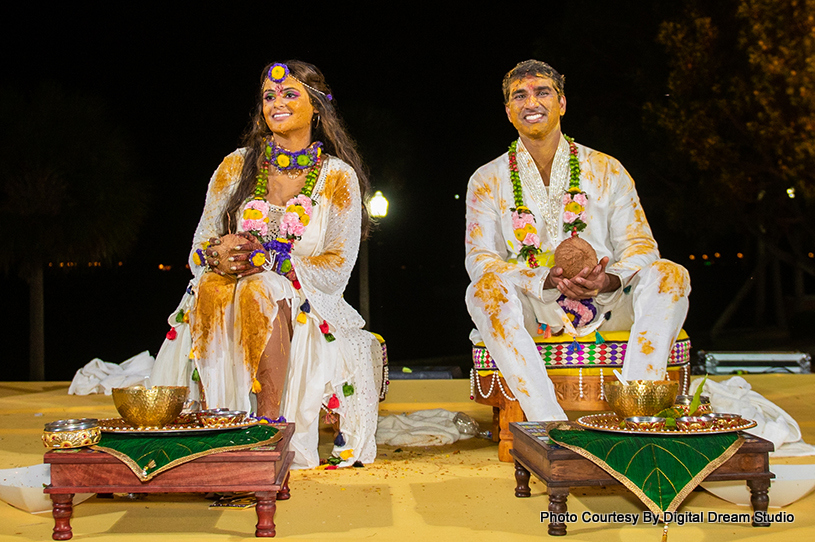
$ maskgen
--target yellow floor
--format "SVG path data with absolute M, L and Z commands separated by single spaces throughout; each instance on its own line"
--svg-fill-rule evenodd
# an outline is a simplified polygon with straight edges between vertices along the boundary
M 474 439 L 439 448 L 406 448 L 398 453 L 393 447 L 381 447 L 376 463 L 365 468 L 330 471 L 294 471 L 291 480 L 292 499 L 277 505 L 277 537 L 307 540 L 367 539 L 386 540 L 540 540 L 546 537 L 546 525 L 539 522 L 540 512 L 548 508 L 544 484 L 533 480 L 531 499 L 515 499 L 512 464 L 497 462 L 497 445 L 488 441 Z M 154 542 L 252 539 L 256 520 L 254 510 L 208 510 L 209 502 L 196 495 L 156 495 L 140 501 L 91 499 L 75 508 L 72 523 L 75 540 L 140 540 L 149 535 Z M 44 423 L 68 417 L 110 417 L 116 415 L 110 396 L 67 396 L 68 382 L 28 383 L 0 382 L 0 469 L 40 464 L 44 449 L 39 438 Z M 737 540 L 811 540 L 815 534 L 815 492 L 782 510 L 794 514 L 795 522 L 756 529 L 744 524 L 671 525 L 669 540 L 718 541 Z M 469 382 L 449 381 L 393 381 L 388 400 L 381 405 L 382 415 L 437 407 L 469 413 L 485 426 L 491 423 L 491 409 L 469 401 Z M 815 417 L 811 412 L 815 375 L 759 375 L 747 377 L 755 390 L 781 405 L 799 421 L 807 441 L 815 444 Z M 645 509 L 640 502 L 623 488 L 576 490 L 568 498 L 569 512 L 636 513 Z M 50 540 L 53 521 L 49 514 L 31 515 L 0 502 L 0 540 Z M 581 523 L 569 524 L 569 541 L 659 541 L 662 529 L 648 525 L 628 526 Z M 680 511 L 746 512 L 701 490 L 688 497 Z M 776 463 L 815 463 L 814 457 L 772 461 Z

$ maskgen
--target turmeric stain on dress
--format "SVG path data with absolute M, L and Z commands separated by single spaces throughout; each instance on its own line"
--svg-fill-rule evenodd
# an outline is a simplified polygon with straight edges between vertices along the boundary
M 660 274 L 659 293 L 672 295 L 672 302 L 677 302 L 680 298 L 685 296 L 689 287 L 689 278 L 687 273 L 683 267 L 668 261 L 662 260 L 658 260 L 653 264 Z
M 651 342 L 646 337 L 646 332 L 641 332 L 638 337 L 637 341 L 640 346 L 641 352 L 646 355 L 650 355 L 655 350 Z
M 339 268 L 344 264 L 345 259 L 338 250 L 330 250 L 332 251 L 327 251 L 319 255 L 303 258 L 303 261 L 313 266 L 325 269 L 330 268 Z
M 491 273 L 486 273 L 476 282 L 474 296 L 483 303 L 484 310 L 490 319 L 491 329 L 493 336 L 506 340 L 506 333 L 504 327 L 504 323 L 499 316 L 502 305 L 508 303 L 507 295 L 508 291 L 495 274 Z
M 483 184 L 476 187 L 473 193 L 473 199 L 477 201 L 478 200 L 492 200 L 492 188 L 487 184 Z M 491 181 L 495 182 L 494 177 Z
M 522 394 L 527 395 L 525 396 L 530 397 L 530 395 L 526 387 L 526 383 L 524 379 L 517 377 L 517 391 Z
M 260 277 L 246 277 L 238 289 L 238 319 L 237 326 L 240 339 L 240 345 L 243 351 L 244 365 L 251 371 L 252 376 L 256 372 L 260 359 L 267 345 L 271 330 L 270 319 L 264 312 L 264 308 L 268 311 L 272 304 L 268 297 L 268 293 Z
M 470 239 L 478 239 L 484 236 L 478 223 L 472 223 L 467 226 L 467 231 Z
M 243 166 L 244 158 L 242 155 L 236 153 L 226 157 L 218 168 L 215 174 L 212 186 L 212 193 L 220 193 L 230 187 L 239 176 Z
M 212 344 L 214 332 L 224 327 L 224 317 L 226 309 L 233 299 L 236 280 L 232 277 L 219 275 L 215 273 L 207 273 L 202 278 L 198 286 L 195 305 L 192 311 L 190 320 L 191 326 L 190 331 L 196 359 L 206 357 Z
M 348 206 L 352 200 L 349 185 L 349 175 L 344 171 L 332 172 L 327 174 L 326 180 L 323 192 L 326 196 L 337 209 L 341 210 Z

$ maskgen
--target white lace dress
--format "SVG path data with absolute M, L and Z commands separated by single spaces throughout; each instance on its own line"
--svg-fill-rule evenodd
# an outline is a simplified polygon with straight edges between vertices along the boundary
M 361 329 L 365 322 L 342 296 L 357 257 L 360 236 L 361 202 L 357 178 L 352 168 L 338 158 L 327 155 L 311 196 L 316 202 L 311 220 L 301 240 L 296 242 L 292 254 L 292 261 L 302 287 L 296 291 L 287 279 L 272 272 L 264 272 L 248 278 L 262 286 L 263 295 L 275 302 L 264 304 L 265 317 L 271 322 L 277 316 L 277 301 L 286 300 L 291 304 L 293 332 L 290 357 L 281 406 L 282 415 L 297 426 L 290 448 L 296 452 L 294 468 L 307 468 L 319 465 L 317 452 L 320 409 L 335 394 L 341 404 L 334 410 L 340 417 L 340 427 L 346 444 L 334 447 L 334 455 L 343 458 L 342 466 L 358 461 L 369 464 L 376 456 L 375 436 L 382 365 L 381 348 L 375 336 Z M 239 149 L 225 158 L 210 180 L 204 211 L 194 235 L 189 264 L 194 275 L 178 308 L 167 320 L 176 332 L 175 338 L 166 340 L 158 354 L 151 378 L 152 385 L 189 385 L 193 370 L 197 367 L 206 393 L 208 406 L 250 410 L 250 395 L 253 375 L 244 360 L 244 351 L 234 338 L 240 336 L 236 329 L 210 333 L 206 345 L 193 345 L 188 323 L 176 321 L 179 313 L 186 314 L 194 307 L 196 290 L 205 269 L 193 263 L 193 255 L 209 238 L 221 236 L 220 225 L 223 211 L 239 180 L 246 149 Z M 304 325 L 295 321 L 301 306 L 307 300 L 311 307 Z M 336 341 L 328 342 L 319 328 L 324 320 Z M 258 329 L 262 342 L 271 335 L 271 329 Z M 354 392 L 347 396 L 343 393 L 343 384 L 351 384 Z

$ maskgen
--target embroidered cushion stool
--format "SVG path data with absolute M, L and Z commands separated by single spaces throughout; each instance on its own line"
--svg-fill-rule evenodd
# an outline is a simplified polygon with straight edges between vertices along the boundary
M 613 369 L 621 370 L 630 331 L 601 332 L 577 339 L 577 346 L 573 337 L 565 335 L 546 338 L 536 337 L 535 342 L 554 386 L 559 403 L 564 410 L 591 411 L 610 410 L 603 393 L 603 382 L 607 379 L 615 379 Z M 483 343 L 473 345 L 473 359 L 474 367 L 471 371 L 471 398 L 478 403 L 493 406 L 493 440 L 499 442 L 499 460 L 507 462 L 513 461 L 511 454 L 513 436 L 509 429 L 509 424 L 526 420 L 523 412 Z M 668 363 L 668 378 L 680 382 L 680 394 L 688 390 L 690 375 L 690 339 L 683 329 L 674 343 Z

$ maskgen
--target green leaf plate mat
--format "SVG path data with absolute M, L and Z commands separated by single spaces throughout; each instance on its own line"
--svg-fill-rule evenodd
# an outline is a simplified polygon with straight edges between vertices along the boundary
M 551 425 L 548 432 L 551 441 L 573 451 L 590 460 L 603 469 L 638 496 L 653 513 L 674 512 L 691 491 L 712 472 L 733 456 L 744 442 L 744 438 L 735 433 L 673 437 L 659 436 L 624 435 L 586 430 L 565 424 Z
M 283 435 L 283 431 L 270 425 L 256 425 L 245 429 L 217 432 L 203 432 L 173 436 L 141 436 L 116 433 L 103 433 L 99 443 L 90 448 L 109 453 L 123 462 L 132 470 L 141 481 L 148 481 L 162 472 L 174 467 L 210 454 L 246 449 L 269 445 L 278 442 Z

